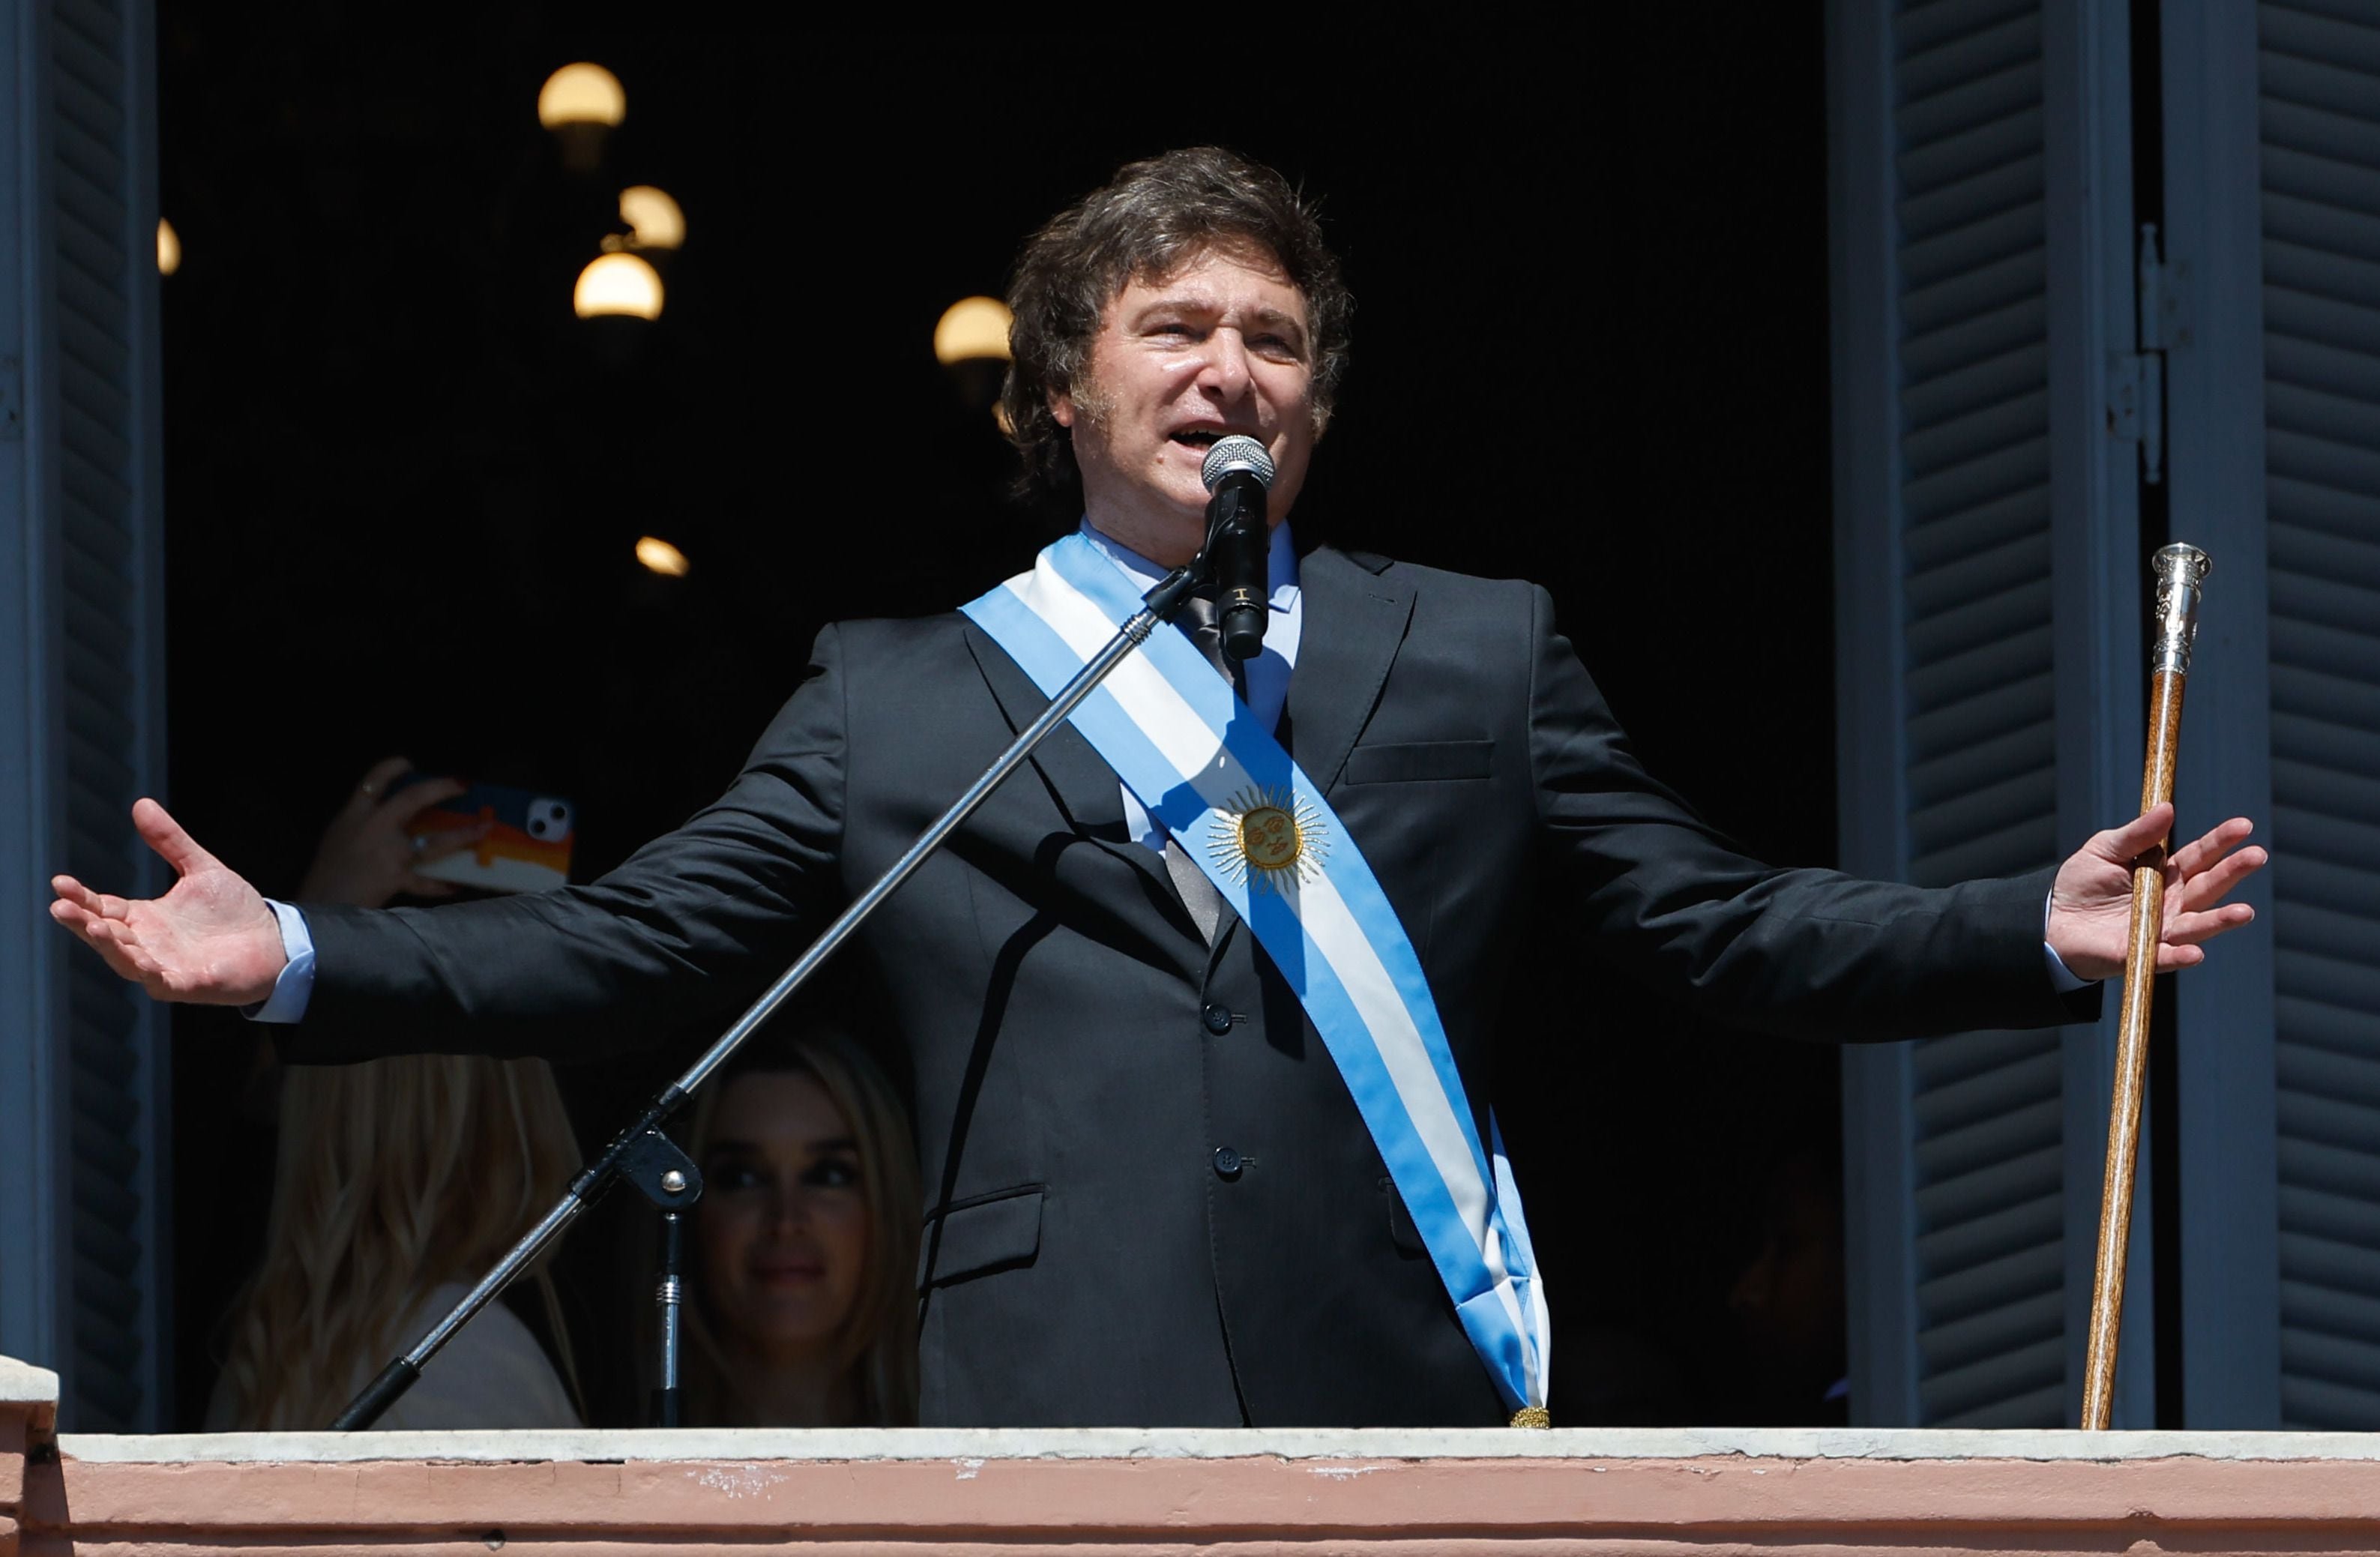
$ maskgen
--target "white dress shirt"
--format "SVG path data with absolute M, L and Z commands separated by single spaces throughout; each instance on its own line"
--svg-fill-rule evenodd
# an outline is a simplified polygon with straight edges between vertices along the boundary
M 1287 522 L 1271 529 L 1268 571 L 1269 616 L 1260 656 L 1245 664 L 1246 701 L 1260 728 L 1270 730 L 1278 727 L 1302 634 L 1302 596 L 1298 576 L 1298 561 Z M 1142 595 L 1160 582 L 1168 571 L 1091 527 L 1086 519 L 1080 532 L 1111 560 Z M 1129 788 L 1120 785 L 1127 835 L 1162 855 L 1167 837 Z M 1185 624 L 1178 617 L 1172 626 L 1189 636 Z

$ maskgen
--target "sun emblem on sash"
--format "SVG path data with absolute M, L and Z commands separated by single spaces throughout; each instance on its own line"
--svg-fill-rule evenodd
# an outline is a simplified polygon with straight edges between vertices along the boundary
M 1275 892 L 1284 890 L 1293 879 L 1305 881 L 1318 874 L 1329 845 L 1328 832 L 1317 809 L 1286 789 L 1268 787 L 1244 790 L 1220 806 L 1209 832 L 1208 851 L 1219 871 L 1235 882 L 1246 882 Z

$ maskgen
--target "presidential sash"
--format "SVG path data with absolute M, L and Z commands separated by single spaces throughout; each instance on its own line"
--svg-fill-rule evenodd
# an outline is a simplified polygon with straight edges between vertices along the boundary
M 1158 630 L 1074 710 L 1068 719 L 1239 914 L 1296 993 L 1348 1087 L 1466 1332 L 1518 1421 L 1544 1425 L 1550 1335 L 1547 1309 L 1515 1186 L 1494 1118 L 1484 1148 L 1418 957 L 1361 852 L 1317 785 L 1253 715 L 1216 668 L 1178 631 Z M 961 609 L 1053 698 L 1142 605 L 1132 579 L 1078 532 L 1042 551 L 1034 567 Z

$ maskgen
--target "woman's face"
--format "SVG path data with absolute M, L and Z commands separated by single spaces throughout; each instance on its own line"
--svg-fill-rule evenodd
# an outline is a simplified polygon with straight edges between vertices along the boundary
M 859 1157 L 848 1123 L 819 1082 L 806 1073 L 747 1073 L 727 1083 L 720 1099 L 701 1170 L 706 1181 L 697 1222 L 702 1285 L 696 1295 L 722 1331 L 722 1340 L 744 1355 L 784 1362 L 808 1357 L 832 1340 L 850 1313 L 868 1256 L 868 1214 Z

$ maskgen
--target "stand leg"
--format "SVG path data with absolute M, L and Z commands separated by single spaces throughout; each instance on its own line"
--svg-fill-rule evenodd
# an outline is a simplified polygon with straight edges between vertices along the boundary
M 656 1290 L 659 1348 L 658 1384 L 651 1395 L 652 1426 L 667 1428 L 681 1426 L 680 1327 L 683 1290 L 681 1278 L 684 1237 L 683 1214 L 672 1209 L 661 1211 L 660 1269 Z

